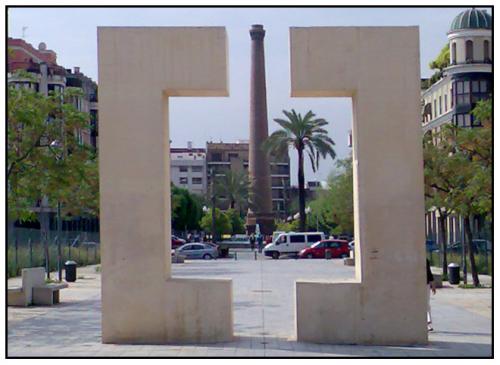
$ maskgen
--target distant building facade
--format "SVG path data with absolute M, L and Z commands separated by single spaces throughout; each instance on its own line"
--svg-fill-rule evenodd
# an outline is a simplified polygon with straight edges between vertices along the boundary
M 493 89 L 492 60 L 492 16 L 483 10 L 469 9 L 457 15 L 452 22 L 447 34 L 450 48 L 450 55 L 449 66 L 443 70 L 442 77 L 428 88 L 422 91 L 422 125 L 423 133 L 429 133 L 433 135 L 441 130 L 442 126 L 449 124 L 464 128 L 470 128 L 481 127 L 480 121 L 474 119 L 472 112 L 478 101 L 491 98 Z M 454 214 L 447 218 L 446 226 L 448 240 L 447 244 L 463 240 L 463 218 Z M 425 224 L 427 238 L 439 244 L 439 211 L 432 207 L 426 214 Z M 485 220 L 481 217 L 474 217 L 472 231 L 479 235 Z
M 210 173 L 212 169 L 215 177 L 224 175 L 226 171 L 243 171 L 248 174 L 249 156 L 249 145 L 248 141 L 244 140 L 233 143 L 213 142 L 208 142 L 206 150 L 207 152 L 207 182 L 210 187 L 211 179 Z M 271 157 L 270 164 L 271 174 L 272 196 L 273 213 L 278 217 L 285 217 L 288 201 L 287 193 L 290 187 L 290 161 L 288 155 L 281 159 Z M 224 200 L 224 196 L 220 198 L 218 204 L 222 209 L 226 209 L 229 203 Z
M 97 84 L 88 77 L 81 73 L 79 67 L 75 67 L 73 72 L 57 64 L 57 54 L 53 50 L 49 50 L 43 42 L 36 48 L 22 39 L 8 38 L 8 83 L 17 87 L 22 87 L 31 89 L 46 95 L 51 91 L 62 92 L 68 87 L 75 87 L 81 89 L 83 95 L 73 98 L 73 103 L 78 110 L 90 114 L 90 120 L 88 128 L 77 131 L 77 137 L 80 143 L 90 145 L 97 149 L 98 147 L 98 115 L 97 92 Z M 17 71 L 26 71 L 29 75 L 20 75 Z
M 205 148 L 192 148 L 190 143 L 187 148 L 170 148 L 170 171 L 172 183 L 177 186 L 188 190 L 192 193 L 204 196 L 207 194 L 206 152 Z
M 442 78 L 422 92 L 422 126 L 424 132 L 439 131 L 442 125 L 452 123 L 460 127 L 480 127 L 479 121 L 475 121 L 471 112 L 479 100 L 490 98 L 493 90 L 492 67 L 492 17 L 484 10 L 470 9 L 458 14 L 452 22 L 448 35 L 450 54 L 449 66 L 443 72 Z

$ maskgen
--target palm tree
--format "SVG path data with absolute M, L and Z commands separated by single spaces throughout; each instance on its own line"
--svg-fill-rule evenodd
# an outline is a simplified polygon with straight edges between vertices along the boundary
M 243 171 L 237 171 L 227 170 L 225 174 L 217 179 L 216 187 L 216 191 L 218 195 L 225 196 L 229 201 L 229 208 L 234 209 L 238 206 L 238 211 L 240 211 L 242 204 L 247 200 L 248 194 L 249 183 L 247 174 Z
M 287 153 L 289 147 L 296 148 L 298 155 L 298 168 L 299 202 L 300 230 L 304 232 L 306 228 L 305 203 L 304 164 L 304 152 L 307 152 L 314 172 L 318 169 L 320 157 L 325 158 L 329 155 L 333 160 L 336 156 L 333 147 L 336 143 L 328 136 L 328 132 L 323 127 L 329 123 L 321 118 L 316 118 L 314 113 L 310 111 L 303 117 L 292 109 L 291 112 L 283 110 L 288 120 L 277 118 L 273 120 L 283 128 L 272 133 L 262 147 L 270 154 L 277 156 L 282 156 Z

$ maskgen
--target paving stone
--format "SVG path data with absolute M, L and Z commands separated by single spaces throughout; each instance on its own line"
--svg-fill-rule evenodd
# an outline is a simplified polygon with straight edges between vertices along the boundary
M 101 343 L 101 333 L 100 274 L 92 267 L 79 268 L 79 274 L 87 279 L 77 281 L 61 292 L 61 304 L 49 307 L 8 308 L 8 357 L 25 356 L 44 357 L 48 356 L 115 357 L 132 356 L 167 357 L 223 357 L 227 356 L 250 357 L 318 357 L 355 356 L 440 357 L 460 356 L 491 357 L 491 289 L 460 289 L 456 287 L 443 287 L 431 300 L 434 327 L 435 331 L 429 333 L 429 346 L 402 347 L 311 344 L 295 341 L 294 287 L 296 279 L 348 279 L 354 277 L 354 267 L 343 266 L 342 260 L 301 260 L 287 259 L 273 260 L 260 258 L 256 262 L 251 255 L 239 252 L 238 261 L 227 259 L 207 261 L 186 261 L 186 264 L 173 266 L 174 277 L 233 278 L 233 285 L 235 342 L 201 345 L 122 345 Z M 19 279 L 8 280 L 9 286 Z

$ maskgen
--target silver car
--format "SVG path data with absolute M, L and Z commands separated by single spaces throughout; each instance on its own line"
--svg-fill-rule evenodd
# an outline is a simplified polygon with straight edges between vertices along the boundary
M 181 255 L 188 259 L 202 259 L 209 260 L 214 259 L 218 257 L 218 252 L 217 248 L 211 245 L 199 243 L 189 243 L 181 246 L 176 249 L 175 252 L 177 255 Z

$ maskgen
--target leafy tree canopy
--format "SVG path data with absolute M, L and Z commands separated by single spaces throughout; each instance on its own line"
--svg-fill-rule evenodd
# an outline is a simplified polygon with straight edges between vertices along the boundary
M 32 220 L 36 218 L 33 209 L 43 197 L 47 198 L 50 206 L 55 207 L 59 201 L 62 205 L 62 214 L 82 215 L 87 214 L 98 215 L 98 177 L 97 158 L 93 148 L 82 143 L 80 133 L 89 128 L 89 114 L 78 111 L 73 104 L 74 99 L 81 96 L 81 90 L 68 87 L 63 94 L 51 92 L 49 97 L 28 88 L 17 88 L 11 85 L 8 89 L 7 130 L 7 170 L 8 192 L 8 211 L 9 219 Z

